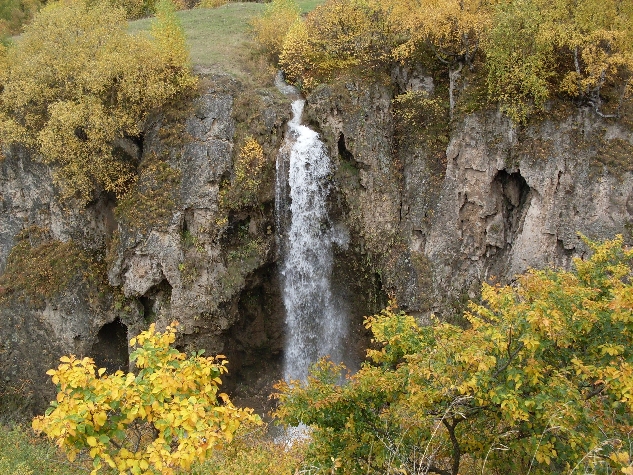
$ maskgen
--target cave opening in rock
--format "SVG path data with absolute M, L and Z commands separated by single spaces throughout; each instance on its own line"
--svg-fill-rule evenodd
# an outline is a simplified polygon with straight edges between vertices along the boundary
M 489 231 L 493 229 L 495 225 L 504 227 L 500 235 L 498 231 L 496 232 L 502 237 L 498 247 L 503 247 L 502 242 L 513 242 L 514 237 L 520 230 L 527 209 L 526 205 L 529 199 L 530 192 L 530 188 L 526 181 L 519 172 L 508 173 L 506 170 L 500 170 L 493 181 L 492 188 L 493 193 L 496 193 L 500 200 L 502 221 L 496 224 L 492 222 Z
M 113 321 L 106 324 L 98 331 L 96 343 L 92 346 L 92 355 L 98 368 L 106 368 L 109 373 L 119 370 L 127 371 L 128 367 L 128 348 L 127 327 L 118 317 Z
M 143 316 L 146 320 L 150 319 L 153 312 L 154 299 L 150 299 L 150 297 L 146 296 L 142 296 L 138 298 L 138 299 L 141 304 L 143 308 Z
M 345 141 L 345 137 L 343 133 L 340 133 L 338 141 L 337 146 L 339 154 L 343 159 L 354 162 L 354 157 L 352 153 L 347 149 Z
M 143 318 L 147 323 L 151 323 L 155 321 L 157 316 L 165 306 L 170 304 L 171 299 L 172 287 L 166 279 L 163 279 L 160 283 L 150 288 L 144 295 L 139 297 L 138 300 L 143 308 Z
M 530 190 L 530 188 L 526 181 L 519 172 L 508 173 L 506 170 L 500 170 L 497 174 L 494 181 L 500 185 L 503 197 L 508 210 L 518 209 L 522 208 L 526 201 Z

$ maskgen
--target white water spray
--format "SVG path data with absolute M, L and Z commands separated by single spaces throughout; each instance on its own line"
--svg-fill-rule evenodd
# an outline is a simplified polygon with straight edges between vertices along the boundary
M 333 266 L 333 255 L 332 244 L 337 240 L 327 213 L 327 199 L 330 189 L 331 162 L 327 152 L 317 133 L 300 123 L 305 100 L 299 99 L 292 103 L 293 118 L 289 123 L 287 137 L 277 159 L 276 204 L 276 214 L 279 243 L 282 261 L 282 295 L 286 311 L 286 328 L 287 336 L 284 366 L 284 380 L 305 380 L 310 365 L 322 356 L 329 355 L 333 361 L 340 362 L 343 355 L 342 344 L 346 331 L 345 316 L 342 311 L 336 309 L 331 286 L 331 277 Z M 291 203 L 288 212 L 288 186 Z

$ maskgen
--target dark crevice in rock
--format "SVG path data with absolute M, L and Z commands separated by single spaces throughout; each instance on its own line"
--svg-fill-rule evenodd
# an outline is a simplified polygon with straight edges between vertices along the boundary
M 345 137 L 343 133 L 342 132 L 339 136 L 338 143 L 337 142 L 338 151 L 339 155 L 344 159 L 350 161 L 355 162 L 353 154 L 347 149 L 345 141 Z
M 520 208 L 525 204 L 530 188 L 525 179 L 521 176 L 519 172 L 508 173 L 504 170 L 500 170 L 495 177 L 494 181 L 502 185 L 503 196 L 506 200 L 509 209 Z
M 224 389 L 233 395 L 240 404 L 255 407 L 258 412 L 264 413 L 271 409 L 271 402 L 268 397 L 272 390 L 272 385 L 282 377 L 281 368 L 281 360 L 284 341 L 284 310 L 280 292 L 277 265 L 269 264 L 258 269 L 248 277 L 244 289 L 236 300 L 225 309 L 225 313 L 236 315 L 237 320 L 226 333 L 225 346 L 223 353 L 227 355 L 230 363 L 230 372 L 225 378 Z
M 166 279 L 163 279 L 160 283 L 152 287 L 142 296 L 138 298 L 143 308 L 143 317 L 146 322 L 153 322 L 156 318 L 157 315 L 163 307 L 171 301 L 172 287 Z
M 144 140 L 145 138 L 143 133 L 139 134 L 140 135 L 129 137 L 129 138 L 138 148 L 138 158 L 139 158 L 143 156 L 144 148 Z
M 565 247 L 565 244 L 563 240 L 559 238 L 556 242 L 556 254 L 561 258 L 567 260 L 571 260 L 577 248 L 573 247 L 569 248 Z
M 519 172 L 508 173 L 504 170 L 500 170 L 497 174 L 493 182 L 493 191 L 495 188 L 501 192 L 502 203 L 502 207 L 501 211 L 505 222 L 506 238 L 506 242 L 513 242 L 515 236 L 519 231 L 524 214 L 524 209 L 530 193 L 530 188 L 525 179 L 521 176 Z
M 195 219 L 194 210 L 190 208 L 186 208 L 183 213 L 183 217 L 181 229 L 182 234 L 183 238 L 188 233 L 192 233 L 191 225 L 195 223 Z
M 85 143 L 88 139 L 87 133 L 83 127 L 76 127 L 74 131 L 74 135 L 80 140 Z
M 229 217 L 228 224 L 221 238 L 220 244 L 222 248 L 228 251 L 233 250 L 245 244 L 249 239 L 249 227 L 251 219 L 250 215 L 242 213 L 231 213 Z
M 127 370 L 128 366 L 128 349 L 127 326 L 121 322 L 117 317 L 115 320 L 105 325 L 98 331 L 96 343 L 93 345 L 91 353 L 98 368 L 105 368 L 110 373 L 120 370 Z
M 142 296 L 138 299 L 141 304 L 143 308 L 143 315 L 146 316 L 150 314 L 152 306 L 152 303 L 149 297 Z

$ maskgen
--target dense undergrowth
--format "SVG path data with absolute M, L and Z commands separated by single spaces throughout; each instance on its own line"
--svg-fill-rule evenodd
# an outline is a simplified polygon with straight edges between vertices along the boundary
M 36 308 L 45 305 L 46 300 L 64 294 L 70 286 L 85 286 L 96 304 L 109 288 L 103 276 L 105 272 L 97 256 L 83 249 L 73 241 L 62 242 L 52 239 L 48 230 L 33 226 L 26 229 L 16 236 L 16 244 L 9 254 L 5 271 L 0 277 L 0 303 L 12 300 Z
M 20 429 L 1 428 L 0 463 L 10 467 L 9 474 L 48 473 L 80 474 L 110 441 L 109 434 L 117 438 L 113 454 L 141 436 L 140 456 L 125 452 L 136 464 L 152 440 L 164 443 L 156 430 L 151 437 L 134 434 L 140 423 L 152 423 L 154 413 L 158 430 L 168 432 L 162 421 L 173 410 L 173 434 L 205 456 L 190 468 L 173 473 L 218 474 L 294 474 L 299 473 L 471 475 L 481 473 L 592 474 L 633 473 L 633 453 L 629 442 L 633 426 L 633 250 L 625 248 L 621 237 L 600 244 L 585 241 L 592 251 L 591 258 L 574 260 L 574 271 L 544 270 L 525 273 L 514 286 L 483 285 L 481 304 L 471 303 L 465 315 L 466 327 L 437 322 L 421 328 L 414 319 L 392 306 L 365 321 L 375 340 L 360 371 L 341 380 L 344 368 L 323 360 L 314 365 L 306 382 L 278 383 L 276 396 L 279 405 L 273 417 L 284 426 L 304 424 L 311 428 L 292 444 L 274 438 L 255 420 L 244 420 L 240 429 L 210 450 L 205 438 L 190 440 L 187 434 L 199 427 L 195 415 L 198 399 L 177 369 L 198 368 L 199 353 L 188 357 L 161 345 L 174 341 L 173 333 L 143 333 L 138 340 L 144 344 L 133 354 L 143 374 L 101 380 L 90 361 L 64 358 L 58 370 L 49 372 L 60 385 L 60 394 L 46 416 L 33 423 L 72 453 L 73 464 L 60 464 L 60 454 L 49 444 Z M 159 398 L 150 406 L 129 399 L 132 379 L 142 388 L 141 398 Z M 119 473 L 161 473 L 150 470 L 136 471 L 132 463 Z M 170 387 L 177 390 L 165 400 L 158 397 Z M 88 367 L 87 382 L 74 376 Z M 177 366 L 160 364 L 161 358 L 171 358 Z M 123 433 L 120 422 L 131 429 Z M 166 370 L 172 377 L 157 376 Z
M 190 470 L 179 472 L 179 475 L 232 475 L 295 474 L 302 466 L 304 457 L 305 443 L 300 442 L 292 444 L 287 441 L 274 441 L 265 426 L 240 429 L 232 443 L 222 450 L 216 451 L 204 462 L 193 465 Z M 89 475 L 93 464 L 84 454 L 73 462 L 69 462 L 64 454 L 56 445 L 40 436 L 35 435 L 29 428 L 12 423 L 0 426 L 0 472 L 4 475 Z M 120 472 L 105 470 L 103 474 L 114 475 Z

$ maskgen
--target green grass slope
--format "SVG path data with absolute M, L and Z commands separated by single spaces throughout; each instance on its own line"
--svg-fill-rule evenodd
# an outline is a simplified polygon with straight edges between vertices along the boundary
M 70 463 L 55 445 L 33 435 L 30 430 L 19 427 L 12 428 L 0 424 L 0 474 L 5 475 L 88 475 L 90 471 L 85 463 L 82 467 L 79 463 Z
M 214 9 L 199 8 L 177 12 L 177 14 L 182 24 L 190 50 L 191 59 L 194 66 L 199 69 L 215 72 L 224 72 L 240 77 L 247 73 L 246 66 L 251 59 L 254 51 L 255 45 L 250 33 L 249 21 L 264 11 L 264 5 L 256 3 L 230 3 Z M 149 30 L 151 22 L 151 18 L 130 22 L 130 32 Z
M 231 2 L 220 7 L 211 9 L 202 8 L 180 11 L 177 14 L 182 24 L 190 50 L 192 64 L 198 71 L 228 73 L 240 79 L 248 79 L 252 74 L 261 73 L 262 63 L 255 59 L 257 45 L 252 36 L 252 30 L 249 23 L 251 19 L 262 14 L 265 9 L 265 4 L 250 2 Z M 145 18 L 130 23 L 129 31 L 133 33 L 149 30 L 152 18 Z M 307 13 L 325 1 L 323 0 L 301 0 L 297 2 L 303 13 Z

